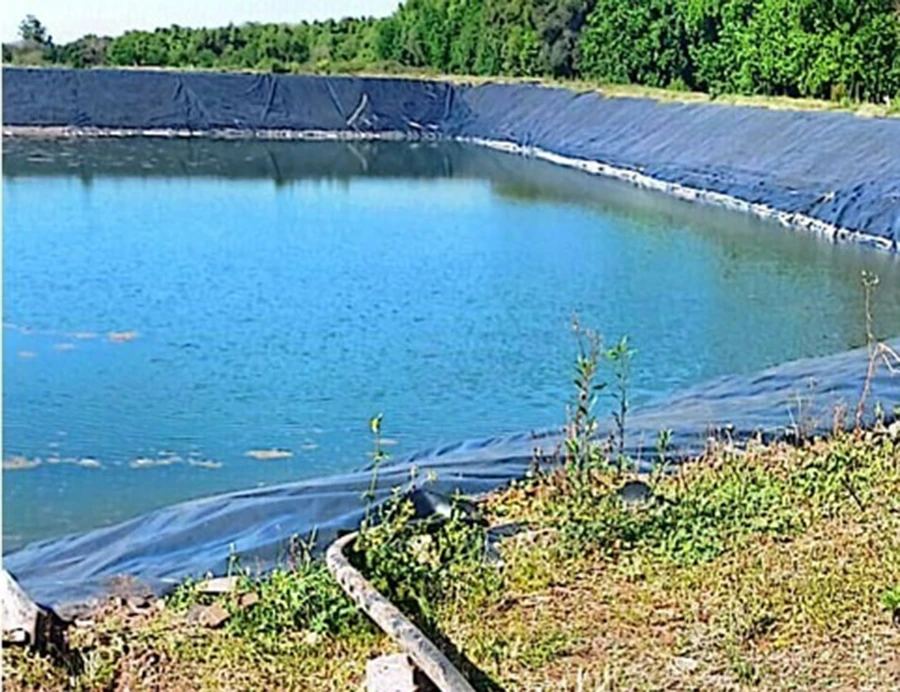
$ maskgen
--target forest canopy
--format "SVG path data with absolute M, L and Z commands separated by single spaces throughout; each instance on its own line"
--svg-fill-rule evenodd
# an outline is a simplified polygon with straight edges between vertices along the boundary
M 20 26 L 21 42 L 3 46 L 4 62 L 24 64 L 58 64 L 79 67 L 106 66 L 150 66 L 282 72 L 393 72 L 411 69 L 437 73 L 488 76 L 544 77 L 633 84 L 712 93 L 758 94 L 878 102 L 900 99 L 900 0 L 605 0 L 408 0 L 387 18 L 355 18 L 291 24 L 249 24 L 212 28 L 167 27 L 151 31 L 130 31 L 118 37 L 86 36 L 67 44 L 57 46 L 39 20 L 29 16 Z

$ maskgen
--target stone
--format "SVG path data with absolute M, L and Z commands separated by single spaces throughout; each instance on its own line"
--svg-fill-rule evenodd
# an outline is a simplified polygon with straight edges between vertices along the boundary
M 618 495 L 624 504 L 629 505 L 637 505 L 654 502 L 655 497 L 649 485 L 643 481 L 637 480 L 632 480 L 625 483 L 617 492 Z
M 212 628 L 218 628 L 230 618 L 230 614 L 226 608 L 217 602 L 211 605 L 195 605 L 190 608 L 187 615 L 187 620 L 205 627 Z
M 41 609 L 28 596 L 25 592 L 4 568 L 0 573 L 0 598 L 2 598 L 2 617 L 3 639 L 11 642 L 32 644 L 35 642 Z
M 365 686 L 366 692 L 417 692 L 418 688 L 415 679 L 415 669 L 408 657 L 404 654 L 392 654 L 380 656 L 367 662 L 366 669 L 366 681 Z
M 217 594 L 230 593 L 236 589 L 238 581 L 237 577 L 232 576 L 230 577 L 219 577 L 207 579 L 198 585 L 197 589 L 200 593 Z
M 50 654 L 54 660 L 61 661 L 68 650 L 67 628 L 68 623 L 62 620 L 55 612 L 37 605 L 5 569 L 0 569 L 0 601 L 2 601 L 2 625 L 4 642 L 25 645 Z
M 683 674 L 687 674 L 693 672 L 699 665 L 699 661 L 693 658 L 684 656 L 678 656 L 673 659 L 672 664 L 675 670 Z
M 239 606 L 242 610 L 250 607 L 258 603 L 260 599 L 259 595 L 255 592 L 249 592 L 242 595 L 239 600 Z

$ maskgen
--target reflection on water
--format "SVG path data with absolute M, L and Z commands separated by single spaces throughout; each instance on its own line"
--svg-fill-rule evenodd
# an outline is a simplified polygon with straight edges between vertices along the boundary
M 708 378 L 849 348 L 863 343 L 861 270 L 881 275 L 875 318 L 883 335 L 900 334 L 900 276 L 895 258 L 859 248 L 834 245 L 736 214 L 694 206 L 549 164 L 462 145 L 110 139 L 4 143 L 4 469 L 4 527 L 7 550 L 22 542 L 117 521 L 156 506 L 225 490 L 318 476 L 363 466 L 370 448 L 367 420 L 382 410 L 395 455 L 458 439 L 555 424 L 563 415 L 573 345 L 568 327 L 572 313 L 612 337 L 627 333 L 639 352 L 632 386 L 635 403 Z

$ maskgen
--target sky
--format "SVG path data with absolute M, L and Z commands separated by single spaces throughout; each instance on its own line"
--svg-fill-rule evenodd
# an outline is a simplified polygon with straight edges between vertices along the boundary
M 214 27 L 247 22 L 291 22 L 352 16 L 383 16 L 389 14 L 399 4 L 399 0 L 153 0 L 147 2 L 130 2 L 124 0 L 12 0 L 0 4 L 0 34 L 4 42 L 18 40 L 18 23 L 28 14 L 33 14 L 45 25 L 55 43 L 65 43 L 89 33 L 101 35 L 117 35 L 129 29 L 149 29 L 176 24 L 188 27 Z

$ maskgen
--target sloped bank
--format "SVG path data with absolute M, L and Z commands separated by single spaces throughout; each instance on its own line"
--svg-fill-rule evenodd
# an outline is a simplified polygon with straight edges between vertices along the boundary
M 638 98 L 615 98 L 524 84 L 457 85 L 445 82 L 379 78 L 290 76 L 123 70 L 4 69 L 3 73 L 4 125 L 6 134 L 70 134 L 262 136 L 276 138 L 337 138 L 451 137 L 543 158 L 689 199 L 735 208 L 838 239 L 848 239 L 895 251 L 900 237 L 900 119 L 864 118 L 850 114 L 663 102 Z
M 67 134 L 204 134 L 283 137 L 457 137 L 583 165 L 691 189 L 689 182 L 702 181 L 711 196 L 742 181 L 755 203 L 770 208 L 779 195 L 787 200 L 784 214 L 802 214 L 823 223 L 860 221 L 850 232 L 890 247 L 897 242 L 900 121 L 863 120 L 853 116 L 662 104 L 632 99 L 620 100 L 524 86 L 458 87 L 444 83 L 398 80 L 98 71 L 94 72 L 5 70 L 4 75 L 4 116 L 10 131 Z M 359 497 L 371 483 L 371 472 L 360 473 L 220 496 L 169 507 L 110 528 L 30 545 L 5 557 L 5 565 L 37 600 L 52 605 L 80 602 L 103 593 L 112 577 L 129 573 L 162 592 L 190 575 L 225 571 L 231 545 L 250 563 L 267 569 L 279 561 L 291 536 L 315 532 L 323 545 L 343 530 L 356 528 L 365 511 Z M 776 437 L 795 419 L 805 427 L 822 432 L 829 430 L 835 405 L 854 406 L 866 371 L 865 352 L 857 352 L 790 364 L 750 377 L 728 378 L 691 389 L 631 415 L 628 452 L 635 459 L 651 460 L 658 431 L 671 428 L 678 456 L 693 454 L 703 447 L 710 428 L 727 429 L 738 438 L 760 431 Z M 484 493 L 526 473 L 536 447 L 551 451 L 561 440 L 556 431 L 472 441 L 412 456 L 380 469 L 376 498 L 382 502 L 394 487 L 409 484 L 411 467 L 420 469 L 411 489 L 422 513 L 431 512 L 452 492 Z M 900 397 L 900 380 L 881 372 L 871 395 L 891 416 Z M 763 164 L 783 165 L 768 177 Z M 749 127 L 762 117 L 770 130 Z M 812 204 L 815 195 L 828 197 L 827 203 Z M 787 135 L 777 128 L 794 123 Z M 775 140 L 789 152 L 769 146 Z

